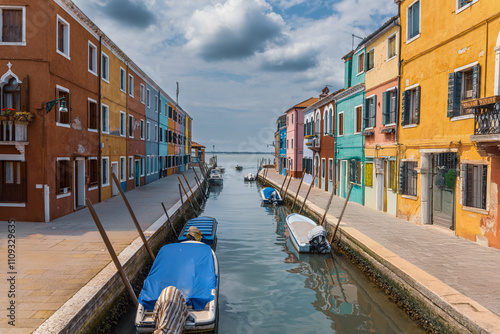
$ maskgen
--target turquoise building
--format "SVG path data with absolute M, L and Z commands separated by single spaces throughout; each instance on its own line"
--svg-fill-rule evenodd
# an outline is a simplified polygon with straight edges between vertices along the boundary
M 160 97 L 159 120 L 159 145 L 160 167 L 160 177 L 166 177 L 168 168 L 167 169 L 168 146 L 169 143 L 168 138 L 168 123 L 169 119 L 168 115 L 169 99 L 167 94 L 160 89 Z
M 350 197 L 350 201 L 364 205 L 364 158 L 363 112 L 365 97 L 365 89 L 364 84 L 365 78 L 366 52 L 364 46 L 360 46 L 355 50 L 350 52 L 343 58 L 345 62 L 344 91 L 336 95 L 336 126 L 335 137 L 336 141 L 335 150 L 337 193 L 338 196 L 346 198 L 352 183 L 353 186 Z

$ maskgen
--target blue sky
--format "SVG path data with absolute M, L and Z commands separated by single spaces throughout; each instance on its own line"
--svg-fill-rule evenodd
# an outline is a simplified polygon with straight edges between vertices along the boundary
M 389 18 L 398 13 L 394 0 L 147 0 L 73 0 L 77 5 L 130 57 L 171 96 L 175 98 L 176 81 L 180 86 L 179 103 L 193 118 L 193 140 L 211 148 L 224 151 L 271 151 L 276 118 L 293 105 L 319 94 L 327 84 L 332 91 L 343 87 L 343 57 L 351 48 L 351 34 L 367 36 Z

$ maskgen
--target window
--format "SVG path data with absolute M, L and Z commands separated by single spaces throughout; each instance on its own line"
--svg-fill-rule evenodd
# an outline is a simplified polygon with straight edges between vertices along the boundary
M 126 158 L 124 157 L 120 157 L 120 180 L 121 182 L 126 181 Z
M 359 106 L 355 107 L 355 129 L 354 133 L 360 133 L 362 130 L 363 109 L 362 106 Z
M 89 176 L 89 188 L 98 186 L 99 179 L 99 169 L 98 162 L 97 158 L 89 158 L 88 162 Z
M 173 111 L 172 106 L 169 106 L 168 109 L 168 118 L 172 119 L 173 115 Z
M 109 133 L 109 108 L 108 106 L 103 104 L 101 110 L 101 129 L 103 133 Z
M 128 118 L 129 122 L 128 125 L 128 129 L 129 137 L 132 138 L 134 137 L 134 117 L 131 115 L 130 114 Z
M 126 116 L 125 112 L 121 111 L 120 112 L 120 136 L 126 136 Z
M 410 88 L 403 92 L 402 111 L 402 116 L 401 123 L 403 126 L 408 125 L 419 124 L 420 104 L 420 87 L 418 86 L 414 88 Z
M 479 0 L 455 0 L 457 1 L 457 5 L 456 12 L 457 14 L 465 9 L 469 7 L 473 4 L 477 2 Z
M 401 161 L 400 166 L 400 193 L 403 195 L 413 196 L 417 196 L 417 170 L 416 172 L 417 165 L 417 161 Z
M 26 28 L 25 21 L 26 21 L 25 14 L 25 7 L 5 6 L 0 6 L 0 15 L 1 22 L 0 39 L 0 43 L 6 45 L 25 45 L 26 41 L 25 32 Z
M 328 171 L 329 177 L 330 182 L 333 182 L 333 169 L 334 171 L 333 164 L 333 159 L 329 159 L 329 167 Z
M 58 15 L 57 18 L 57 52 L 62 55 L 69 59 L 70 55 L 70 26 L 68 22 Z
M 97 102 L 94 100 L 88 99 L 88 126 L 87 126 L 89 130 L 93 130 L 97 131 L 98 127 L 98 119 Z
M 146 103 L 147 107 L 150 107 L 150 90 L 148 89 L 146 89 Z
M 376 95 L 370 97 L 365 100 L 365 107 L 363 120 L 364 124 L 363 123 L 364 129 L 368 129 L 373 128 L 376 126 Z
M 349 161 L 349 181 L 356 184 L 361 184 L 361 169 L 362 171 L 361 165 L 361 161 L 356 159 L 354 159 Z
M 26 191 L 27 187 L 26 176 L 26 163 L 18 161 L 0 161 L 0 202 L 21 203 L 26 203 Z
M 372 187 L 373 187 L 373 162 L 366 162 L 365 165 L 365 186 Z
M 130 73 L 129 75 L 129 95 L 132 97 L 134 97 L 134 78 Z
M 462 204 L 467 207 L 472 207 L 486 210 L 487 181 L 487 165 L 475 164 L 462 164 L 462 182 L 461 186 L 462 196 Z
M 413 39 L 418 37 L 420 33 L 420 1 L 418 0 L 413 3 L 409 6 L 407 8 L 407 43 Z
M 173 113 L 173 121 L 176 122 L 177 122 L 177 112 L 174 108 Z
M 88 71 L 95 75 L 97 75 L 97 48 L 94 44 L 89 41 L 88 44 Z
M 160 125 L 159 130 L 159 142 L 163 142 L 163 129 Z
M 143 177 L 144 177 L 145 169 L 145 161 L 144 157 L 141 157 L 140 160 L 140 176 Z
M 396 114 L 398 105 L 397 104 L 397 88 L 392 89 L 383 93 L 383 125 L 391 125 L 396 123 Z
M 102 185 L 105 186 L 109 186 L 110 182 L 109 184 L 109 157 L 103 157 L 102 160 L 102 168 L 101 173 L 102 173 L 101 177 Z
M 144 140 L 144 120 L 141 120 L 140 123 L 140 138 Z
M 134 179 L 134 161 L 132 156 L 129 156 L 128 161 L 128 170 L 129 180 Z
M 146 122 L 146 140 L 150 140 L 150 123 L 148 122 Z
M 364 72 L 365 52 L 364 54 L 364 52 L 358 55 L 357 72 L 358 75 Z
M 365 70 L 369 71 L 374 68 L 374 49 L 372 49 L 367 52 L 367 69 Z
M 141 103 L 145 104 L 143 103 L 145 103 L 144 92 L 144 86 L 142 83 L 140 86 L 140 95 Z
M 69 158 L 58 158 L 56 164 L 56 194 L 59 195 L 66 194 L 71 192 L 72 179 L 72 175 L 71 162 Z
M 294 122 L 294 116 L 292 113 L 291 118 L 291 124 L 295 123 Z
M 338 125 L 338 134 L 339 136 L 343 136 L 344 134 L 344 114 L 345 113 L 341 112 L 337 115 L 339 116 Z
M 12 108 L 17 110 L 21 110 L 21 86 L 15 78 L 11 78 L 8 83 L 8 84 L 3 87 L 3 104 L 2 108 Z
M 396 34 L 392 34 L 394 35 L 389 36 L 387 40 L 387 60 L 389 60 L 396 56 Z
M 109 57 L 104 53 L 102 53 L 101 65 L 102 77 L 103 80 L 109 83 Z
M 479 98 L 480 78 L 480 64 L 476 64 L 455 70 L 454 73 L 449 73 L 448 88 L 448 102 L 447 117 L 453 117 L 470 114 L 474 113 L 474 109 L 463 109 L 461 105 L 463 100 Z
M 57 105 L 53 106 L 56 111 L 56 122 L 60 125 L 64 125 L 69 128 L 70 121 L 71 103 L 70 98 L 70 94 L 68 89 L 57 85 L 56 88 L 56 99 L 63 98 L 64 98 L 65 104 L 68 112 L 64 112 L 60 111 L 60 107 L 62 103 L 62 100 L 58 101 Z
M 325 177 L 326 162 L 324 158 L 320 161 L 322 161 L 321 166 L 321 173 L 323 180 Z
M 158 127 L 155 123 L 154 128 L 154 141 L 156 141 L 157 143 L 158 139 Z
M 146 156 L 146 175 L 150 175 L 150 156 L 148 156 L 150 155 Z
M 155 103 L 155 112 L 158 113 L 158 96 L 156 96 L 154 97 Z
M 124 69 L 120 67 L 120 89 L 122 92 L 126 92 L 126 73 Z
M 291 149 L 293 149 L 293 137 L 291 140 Z

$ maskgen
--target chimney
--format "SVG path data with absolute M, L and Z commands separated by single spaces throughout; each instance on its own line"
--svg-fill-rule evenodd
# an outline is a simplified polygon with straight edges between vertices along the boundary
M 329 92 L 329 90 L 327 86 L 324 86 L 326 87 L 322 90 L 322 94 L 320 94 L 319 99 L 320 100 L 321 100 L 327 96 L 328 96 Z

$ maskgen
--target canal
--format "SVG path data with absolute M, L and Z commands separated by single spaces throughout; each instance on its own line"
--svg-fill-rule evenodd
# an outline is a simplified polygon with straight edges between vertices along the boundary
M 358 269 L 341 256 L 298 254 L 288 239 L 284 222 L 287 208 L 282 206 L 263 206 L 260 196 L 260 185 L 255 182 L 243 182 L 243 176 L 249 172 L 256 173 L 257 160 L 262 157 L 271 158 L 273 156 L 239 155 L 218 155 L 218 163 L 225 168 L 223 187 L 211 189 L 209 198 L 204 204 L 202 215 L 214 217 L 218 220 L 218 241 L 216 253 L 219 261 L 221 276 L 219 302 L 219 334 L 301 333 L 395 333 L 425 333 Z M 121 321 L 115 333 L 136 333 L 133 324 L 134 311 L 131 307 Z M 235 171 L 236 164 L 244 167 L 242 171 Z

